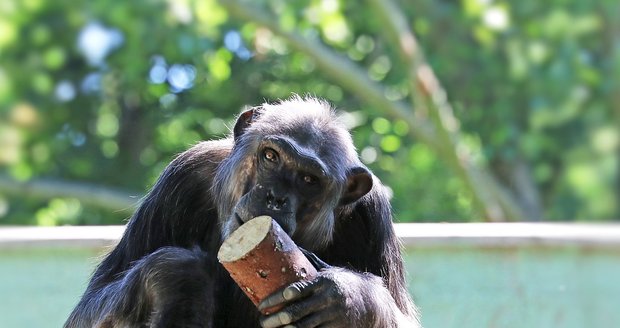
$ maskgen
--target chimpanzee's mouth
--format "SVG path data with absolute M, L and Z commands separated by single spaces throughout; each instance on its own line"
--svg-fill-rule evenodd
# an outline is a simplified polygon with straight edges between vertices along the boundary
M 241 218 L 236 212 L 234 215 L 234 216 L 239 226 L 243 225 L 244 223 L 244 222 Z

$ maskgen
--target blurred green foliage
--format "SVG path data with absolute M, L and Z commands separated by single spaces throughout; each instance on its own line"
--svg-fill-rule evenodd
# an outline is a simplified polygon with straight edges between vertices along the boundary
M 461 182 L 427 146 L 408 137 L 410 128 L 405 121 L 389 120 L 341 86 L 326 79 L 307 56 L 294 51 L 280 38 L 252 23 L 235 20 L 213 0 L 86 1 L 82 0 L 5 0 L 0 3 L 0 173 L 22 182 L 43 177 L 89 182 L 143 194 L 175 154 L 202 140 L 225 136 L 234 117 L 243 107 L 287 97 L 294 93 L 322 96 L 347 113 L 343 118 L 351 127 L 363 161 L 392 189 L 394 209 L 400 221 L 480 221 Z M 608 220 L 620 218 L 620 24 L 614 15 L 620 12 L 620 5 L 614 0 L 493 1 L 489 0 L 432 1 L 400 2 L 435 72 L 443 84 L 461 122 L 464 142 L 477 152 L 476 160 L 487 166 L 521 203 L 548 220 Z M 319 40 L 366 69 L 370 78 L 386 86 L 385 98 L 395 101 L 410 97 L 407 76 L 372 9 L 353 1 L 335 0 L 286 1 L 268 0 L 252 3 L 277 16 L 282 27 Z M 120 224 L 126 215 L 89 206 L 73 198 L 43 199 L 0 193 L 0 224 Z

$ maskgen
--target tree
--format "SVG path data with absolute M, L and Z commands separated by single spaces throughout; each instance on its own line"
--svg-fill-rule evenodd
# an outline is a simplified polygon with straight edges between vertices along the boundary
M 201 139 L 221 137 L 228 131 L 226 125 L 242 107 L 306 92 L 326 98 L 349 113 L 342 118 L 352 127 L 364 161 L 393 189 L 395 210 L 402 221 L 438 220 L 611 219 L 620 215 L 618 108 L 612 97 L 618 88 L 618 26 L 609 14 L 619 7 L 614 1 L 600 0 L 586 4 L 574 0 L 542 3 L 530 0 L 517 3 L 464 0 L 458 3 L 429 1 L 407 2 L 369 0 L 368 5 L 336 0 L 284 3 L 276 1 L 155 1 L 149 2 L 53 1 L 4 1 L 0 21 L 0 222 L 47 224 L 119 222 L 175 154 Z M 113 198 L 93 196 L 91 189 Z

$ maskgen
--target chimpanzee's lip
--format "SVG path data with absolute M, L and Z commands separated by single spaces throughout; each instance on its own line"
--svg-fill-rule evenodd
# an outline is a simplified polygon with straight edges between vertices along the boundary
M 238 225 L 240 226 L 244 224 L 244 222 L 241 218 L 236 212 L 234 215 L 236 220 L 237 220 Z

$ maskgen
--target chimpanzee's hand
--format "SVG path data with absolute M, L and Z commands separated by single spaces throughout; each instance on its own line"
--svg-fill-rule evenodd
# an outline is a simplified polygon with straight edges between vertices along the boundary
M 306 328 L 317 327 L 331 327 L 335 328 L 356 326 L 355 323 L 363 319 L 367 313 L 367 303 L 363 296 L 364 281 L 363 277 L 353 272 L 338 268 L 328 268 L 319 272 L 318 276 L 310 281 L 301 281 L 289 285 L 269 296 L 259 304 L 259 309 L 263 310 L 278 305 L 285 305 L 281 310 L 261 318 L 261 324 L 263 328 L 288 327 Z

